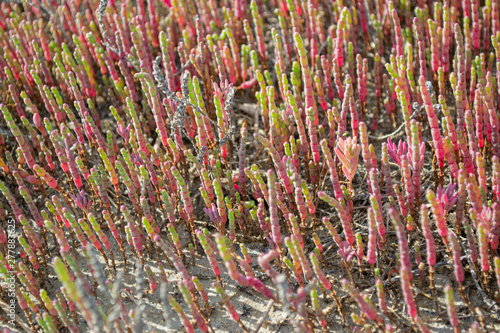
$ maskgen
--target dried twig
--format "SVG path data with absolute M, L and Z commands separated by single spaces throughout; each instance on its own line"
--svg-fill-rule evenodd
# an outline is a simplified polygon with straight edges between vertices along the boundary
M 257 325 L 253 332 L 254 333 L 258 333 L 264 322 L 269 314 L 270 311 L 274 304 L 274 300 L 270 299 L 267 305 L 267 309 L 263 316 L 261 318 L 257 323 Z

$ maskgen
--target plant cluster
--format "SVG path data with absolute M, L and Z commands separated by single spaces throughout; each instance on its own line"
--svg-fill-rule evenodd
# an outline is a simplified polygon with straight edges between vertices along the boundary
M 15 280 L 15 300 L 18 313 L 14 322 L 0 315 L 5 331 L 81 332 L 141 332 L 154 330 L 145 319 L 146 300 L 156 295 L 161 301 L 164 330 L 172 329 L 177 316 L 186 332 L 214 332 L 214 311 L 223 311 L 245 332 L 261 331 L 272 306 L 285 313 L 294 331 L 431 331 L 433 321 L 449 322 L 454 331 L 490 332 L 500 320 L 500 259 L 498 251 L 500 228 L 500 23 L 498 1 L 419 1 L 220 0 L 120 0 L 19 0 L 0 3 L 0 220 L 0 275 L 3 282 Z M 250 320 L 237 308 L 229 290 L 235 287 L 270 303 L 260 320 Z M 10 291 L 2 284 L 0 305 L 6 312 Z M 437 289 L 437 275 L 450 275 L 450 282 Z M 207 268 L 209 282 L 196 273 L 198 266 Z M 7 229 L 7 221 L 14 219 L 15 229 Z M 132 277 L 132 290 L 123 283 Z

